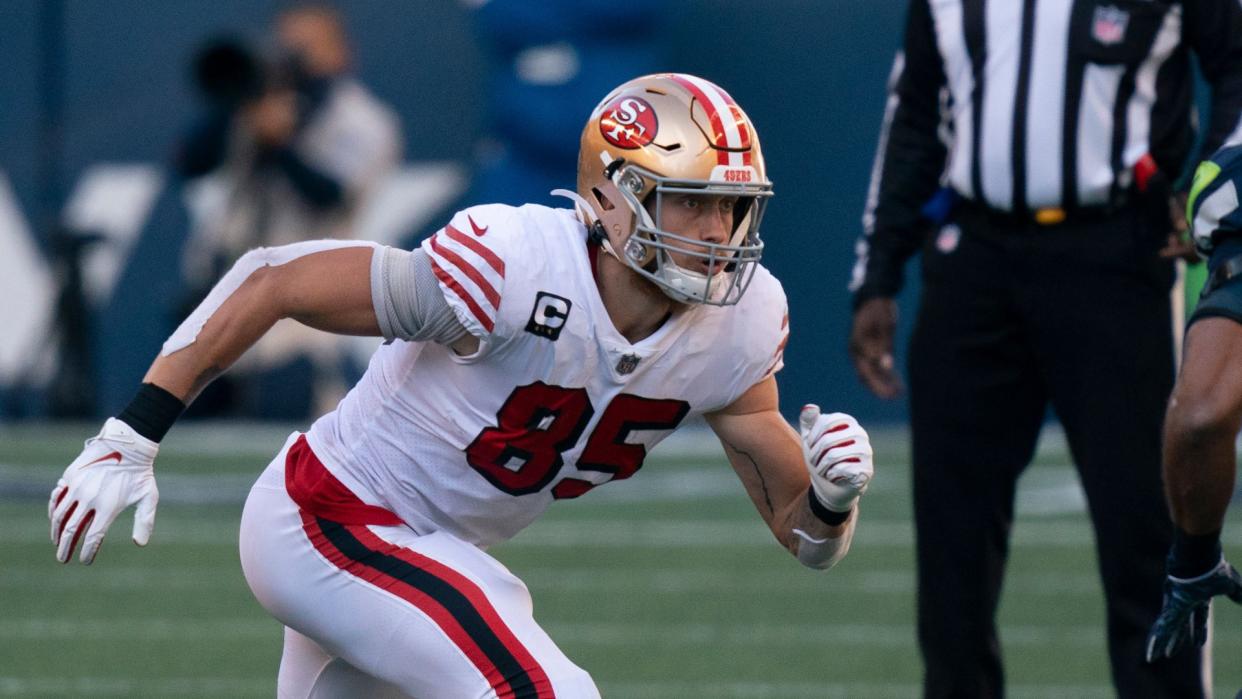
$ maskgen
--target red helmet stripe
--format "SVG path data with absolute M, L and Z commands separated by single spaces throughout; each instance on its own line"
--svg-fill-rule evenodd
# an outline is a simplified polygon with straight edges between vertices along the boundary
M 708 117 L 718 151 L 717 156 L 719 165 L 741 166 L 750 165 L 752 161 L 750 150 L 749 133 L 733 99 L 722 89 L 712 83 L 694 76 L 682 74 L 670 74 L 670 78 L 690 91 L 703 107 Z M 746 149 L 741 152 L 736 151 L 740 149 Z

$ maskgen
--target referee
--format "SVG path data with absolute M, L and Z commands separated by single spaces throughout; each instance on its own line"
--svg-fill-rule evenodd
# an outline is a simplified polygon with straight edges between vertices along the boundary
M 1170 301 L 1172 258 L 1191 251 L 1173 232 L 1169 193 L 1195 142 L 1191 52 L 1214 91 L 1204 152 L 1242 134 L 1242 11 L 1237 0 L 911 0 L 902 53 L 897 56 L 852 284 L 855 311 L 849 347 L 861 380 L 879 396 L 894 397 L 901 389 L 891 354 L 903 262 L 921 248 L 923 292 L 908 361 L 918 567 L 918 625 L 927 697 L 1002 697 L 1003 675 L 995 618 L 1006 560 L 1016 480 L 1031 459 L 1048 405 L 1061 419 L 1089 504 L 1107 605 L 1107 629 L 1113 681 L 1120 697 L 1203 697 L 1200 654 L 1192 648 L 1152 664 L 1143 663 L 1145 635 L 1158 613 L 1171 527 L 1160 481 L 1161 422 L 1174 370 Z

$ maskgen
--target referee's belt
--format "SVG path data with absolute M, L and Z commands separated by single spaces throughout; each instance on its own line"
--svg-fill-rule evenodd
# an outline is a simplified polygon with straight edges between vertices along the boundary
M 1101 221 L 1116 214 L 1127 202 L 1126 197 L 1122 196 L 1117 201 L 1107 204 L 1079 206 L 1071 208 L 1053 207 L 1045 207 L 1032 209 L 1025 212 L 1017 212 L 997 209 L 970 199 L 962 199 L 958 205 L 964 209 L 983 215 L 990 224 L 1005 226 L 1054 226 L 1068 221 L 1081 222 Z
M 1223 285 L 1230 280 L 1242 274 L 1242 253 L 1226 260 L 1217 267 L 1209 276 L 1204 286 L 1202 294 L 1205 296 Z

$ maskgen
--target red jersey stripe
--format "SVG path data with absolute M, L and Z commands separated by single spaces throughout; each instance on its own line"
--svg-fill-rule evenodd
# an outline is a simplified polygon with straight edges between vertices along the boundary
M 468 236 L 449 225 L 444 229 L 448 237 L 473 251 L 482 258 L 503 278 L 505 274 L 505 265 L 503 260 L 474 237 Z
M 783 337 L 781 341 L 772 356 L 777 356 L 782 354 L 788 342 L 789 338 L 789 334 L 787 332 Z
M 490 316 L 456 280 L 439 266 L 435 259 L 431 258 L 433 271 L 437 278 L 466 304 L 472 314 L 489 333 L 494 329 L 494 322 Z
M 766 377 L 771 375 L 783 366 L 783 355 L 781 355 L 776 358 L 765 372 L 764 375 Z
M 431 238 L 430 242 L 432 250 L 456 268 L 463 272 L 468 278 L 476 284 L 493 308 L 498 309 L 500 302 L 500 295 L 492 285 L 476 268 L 455 252 L 441 245 L 438 234 Z

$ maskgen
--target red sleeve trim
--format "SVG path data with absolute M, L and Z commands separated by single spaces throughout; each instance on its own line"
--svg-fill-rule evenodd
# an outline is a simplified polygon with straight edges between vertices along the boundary
M 494 327 L 494 322 L 486 312 L 454 278 L 442 269 L 433 257 L 431 260 L 434 273 L 438 279 L 464 302 L 472 314 L 477 319 L 487 332 L 491 332 Z
M 505 274 L 505 265 L 503 260 L 476 238 L 466 235 L 449 224 L 444 230 L 449 238 L 470 249 L 482 258 L 503 278 Z
M 471 264 L 451 250 L 439 244 L 439 235 L 431 237 L 431 246 L 434 252 L 442 257 L 452 265 L 461 271 L 472 281 L 476 284 L 493 307 L 498 309 L 500 302 L 500 295 L 488 280 Z

